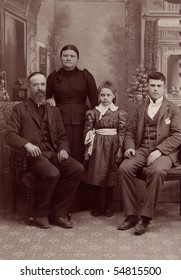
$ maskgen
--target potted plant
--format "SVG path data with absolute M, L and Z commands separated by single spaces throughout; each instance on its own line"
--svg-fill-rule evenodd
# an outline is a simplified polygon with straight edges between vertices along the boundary
M 147 74 L 144 67 L 140 64 L 138 68 L 137 67 L 136 72 L 132 77 L 132 79 L 129 86 L 127 90 L 128 94 L 128 100 L 135 103 L 139 105 L 140 103 L 141 105 L 142 101 L 148 98 L 148 93 L 147 78 Z
M 7 76 L 7 75 L 5 71 L 1 71 L 3 72 L 0 72 L 0 101 L 9 101 L 9 95 L 6 90 Z
M 181 92 L 180 89 L 178 85 L 173 84 L 171 87 L 171 89 L 169 91 L 170 96 L 175 99 L 177 99 L 181 96 Z

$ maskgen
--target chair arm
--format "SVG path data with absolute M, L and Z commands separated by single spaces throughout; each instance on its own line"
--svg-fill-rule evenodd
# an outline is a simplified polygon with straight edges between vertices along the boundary
M 19 178 L 18 183 L 21 188 L 21 191 L 24 195 L 27 200 L 28 201 L 35 196 L 35 189 L 37 184 L 37 180 L 35 176 L 30 172 L 26 171 L 27 172 L 23 172 Z
M 167 170 L 166 181 L 173 180 L 181 180 L 181 164 L 175 167 L 170 168 L 172 169 Z
M 10 162 L 12 170 L 14 176 L 16 181 L 20 188 L 19 189 L 24 195 L 27 201 L 28 201 L 34 198 L 35 194 L 35 188 L 37 183 L 36 180 L 35 176 L 29 171 L 27 169 L 27 160 L 26 151 L 13 149 L 11 151 Z
M 166 181 L 173 180 L 181 180 L 181 164 L 175 167 L 173 167 L 167 170 L 165 170 L 166 175 L 165 179 Z M 147 167 L 146 167 L 142 169 L 141 172 L 138 173 L 136 177 L 141 180 L 145 180 L 147 175 Z
M 25 150 L 21 150 L 11 149 L 10 164 L 10 165 L 14 174 L 14 172 L 16 173 L 23 172 L 27 170 L 27 161 L 26 152 Z

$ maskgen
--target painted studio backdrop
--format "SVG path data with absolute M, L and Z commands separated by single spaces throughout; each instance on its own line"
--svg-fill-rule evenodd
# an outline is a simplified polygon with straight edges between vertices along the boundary
M 0 0 L 0 94 L 8 93 L 9 102 L 0 99 L 0 207 L 6 208 L 12 194 L 12 187 L 8 159 L 9 151 L 3 140 L 3 135 L 5 126 L 12 109 L 14 101 L 20 101 L 28 96 L 28 91 L 26 78 L 31 72 L 41 70 L 47 75 L 61 66 L 59 55 L 61 48 L 67 44 L 75 44 L 80 52 L 79 69 L 87 68 L 95 78 L 97 86 L 107 78 L 116 84 L 117 92 L 117 103 L 120 107 L 128 112 L 129 116 L 133 113 L 135 92 L 133 80 L 133 98 L 129 98 L 128 89 L 140 64 L 144 66 L 147 72 L 155 70 L 163 72 L 167 78 L 167 97 L 177 104 L 181 106 L 181 0 L 93 0 L 89 1 L 81 0 Z M 172 191 L 165 200 L 177 198 L 177 193 Z
M 56 67 L 60 67 L 59 52 L 63 45 L 71 43 L 76 45 L 80 52 L 80 58 L 79 65 L 80 69 L 87 68 L 94 74 L 98 86 L 103 80 L 108 79 L 113 81 L 116 85 L 120 104 L 123 94 L 119 94 L 124 91 L 124 84 L 125 46 L 125 3 L 121 2 L 67 2 L 55 1 L 55 24 L 57 25 L 59 33 L 56 38 Z

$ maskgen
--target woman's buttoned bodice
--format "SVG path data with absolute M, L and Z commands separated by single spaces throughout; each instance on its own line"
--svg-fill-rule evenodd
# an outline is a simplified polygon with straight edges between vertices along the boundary
M 77 68 L 71 71 L 65 71 L 62 67 L 58 72 L 54 72 L 48 77 L 47 82 L 47 88 L 46 97 L 50 98 L 54 96 L 56 103 L 59 108 L 62 115 L 63 119 L 65 125 L 73 124 L 77 125 L 83 123 L 85 119 L 85 113 L 87 109 L 86 102 L 88 96 L 90 103 L 92 107 L 96 106 L 98 101 L 98 95 L 96 86 L 95 81 L 92 75 L 89 71 L 85 69 L 82 71 Z

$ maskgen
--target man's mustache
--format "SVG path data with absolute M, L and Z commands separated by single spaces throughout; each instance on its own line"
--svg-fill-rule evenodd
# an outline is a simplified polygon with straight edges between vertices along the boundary
M 45 94 L 45 91 L 41 89 L 40 89 L 36 91 L 38 92 L 36 93 L 40 93 Z

